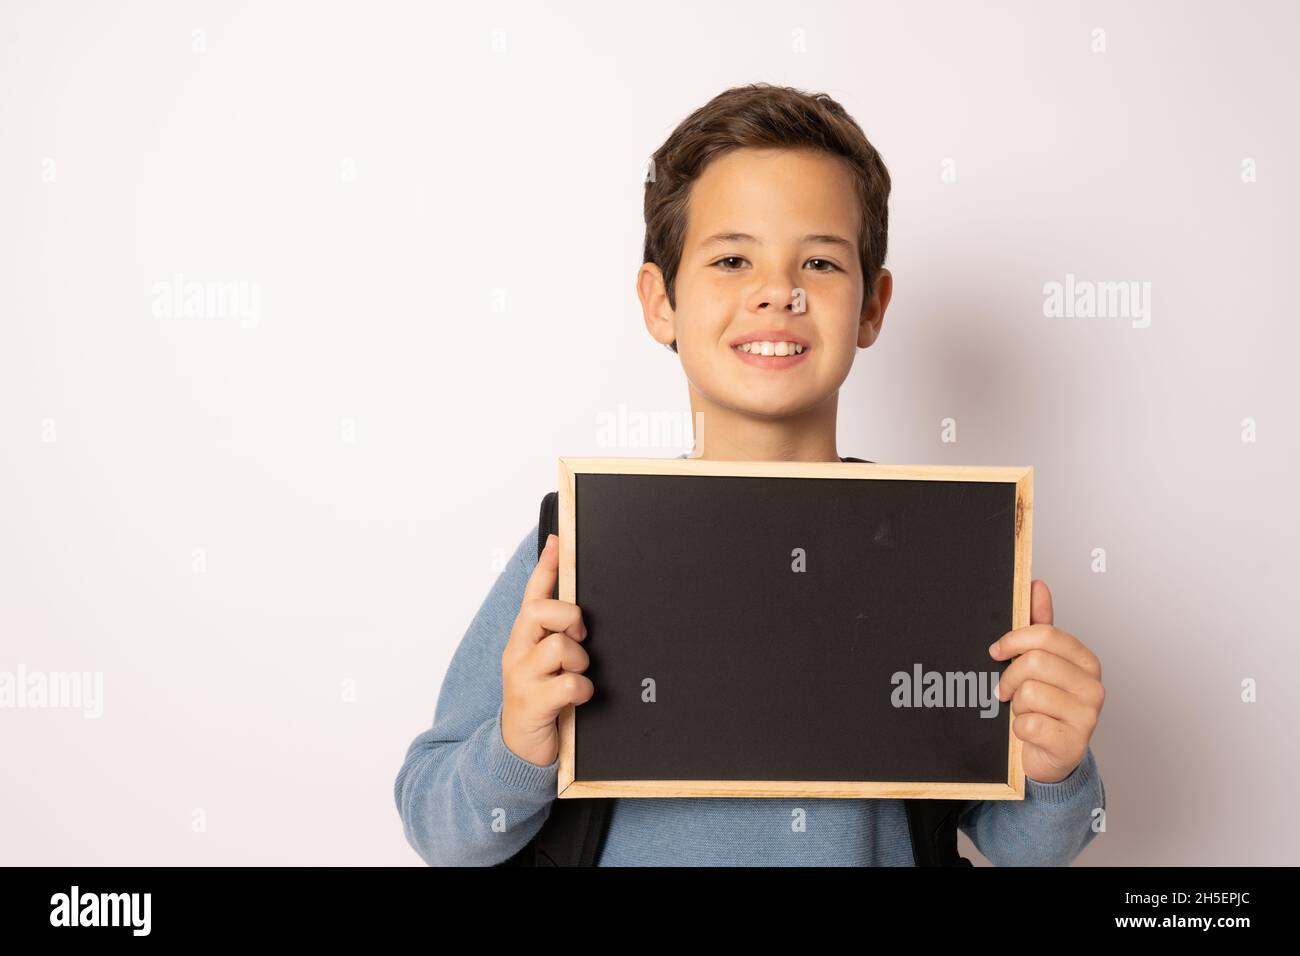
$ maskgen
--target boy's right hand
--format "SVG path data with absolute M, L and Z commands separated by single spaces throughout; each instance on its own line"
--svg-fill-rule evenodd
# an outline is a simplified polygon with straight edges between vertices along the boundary
M 594 694 L 594 684 L 584 674 L 590 658 L 579 642 L 588 636 L 578 605 L 551 598 L 558 575 L 558 537 L 549 534 L 546 545 L 525 588 L 521 606 L 502 657 L 503 702 L 501 720 L 501 734 L 508 749 L 526 761 L 546 767 L 557 758 L 559 746 L 557 716 L 567 705 L 586 703 Z

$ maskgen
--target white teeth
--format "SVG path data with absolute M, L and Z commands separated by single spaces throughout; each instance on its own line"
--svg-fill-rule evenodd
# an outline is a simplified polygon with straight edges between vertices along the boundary
M 773 355 L 782 356 L 800 354 L 804 351 L 804 346 L 791 342 L 754 341 L 741 344 L 737 347 L 740 351 L 769 356 Z

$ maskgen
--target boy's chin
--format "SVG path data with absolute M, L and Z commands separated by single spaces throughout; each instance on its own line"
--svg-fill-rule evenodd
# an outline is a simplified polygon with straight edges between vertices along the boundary
M 757 389 L 739 389 L 732 395 L 731 407 L 745 414 L 760 418 L 775 419 L 797 416 L 820 404 L 818 397 L 810 393 L 806 387 L 796 388 L 787 386 L 781 389 L 773 388 L 768 395 L 759 394 Z

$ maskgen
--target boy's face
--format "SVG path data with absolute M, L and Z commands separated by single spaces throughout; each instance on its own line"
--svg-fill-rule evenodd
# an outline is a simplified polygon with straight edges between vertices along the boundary
M 784 417 L 807 411 L 832 400 L 849 373 L 857 348 L 870 346 L 878 333 L 892 283 L 884 269 L 874 297 L 862 309 L 864 281 L 857 248 L 860 210 L 850 171 L 837 157 L 802 150 L 746 148 L 730 152 L 709 164 L 692 187 L 686 235 L 676 282 L 676 310 L 669 308 L 665 295 L 655 296 L 644 272 L 658 273 L 657 266 L 643 265 L 642 297 L 652 335 L 664 343 L 675 340 L 688 381 L 704 402 L 741 414 Z M 761 357 L 757 345 L 747 355 L 734 346 L 757 333 L 772 341 L 796 341 L 807 345 L 802 353 L 791 358 Z

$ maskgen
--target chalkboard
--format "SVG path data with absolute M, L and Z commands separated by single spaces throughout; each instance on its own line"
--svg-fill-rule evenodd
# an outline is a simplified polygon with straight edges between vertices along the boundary
M 1031 467 L 908 466 L 844 462 L 748 462 L 635 458 L 559 458 L 559 597 L 582 608 L 594 697 L 561 713 L 559 797 L 786 796 L 963 799 L 1024 799 L 1024 776 L 1010 703 L 996 700 L 996 680 L 1008 662 L 994 660 L 986 649 L 1005 632 L 1029 623 L 1032 480 Z

